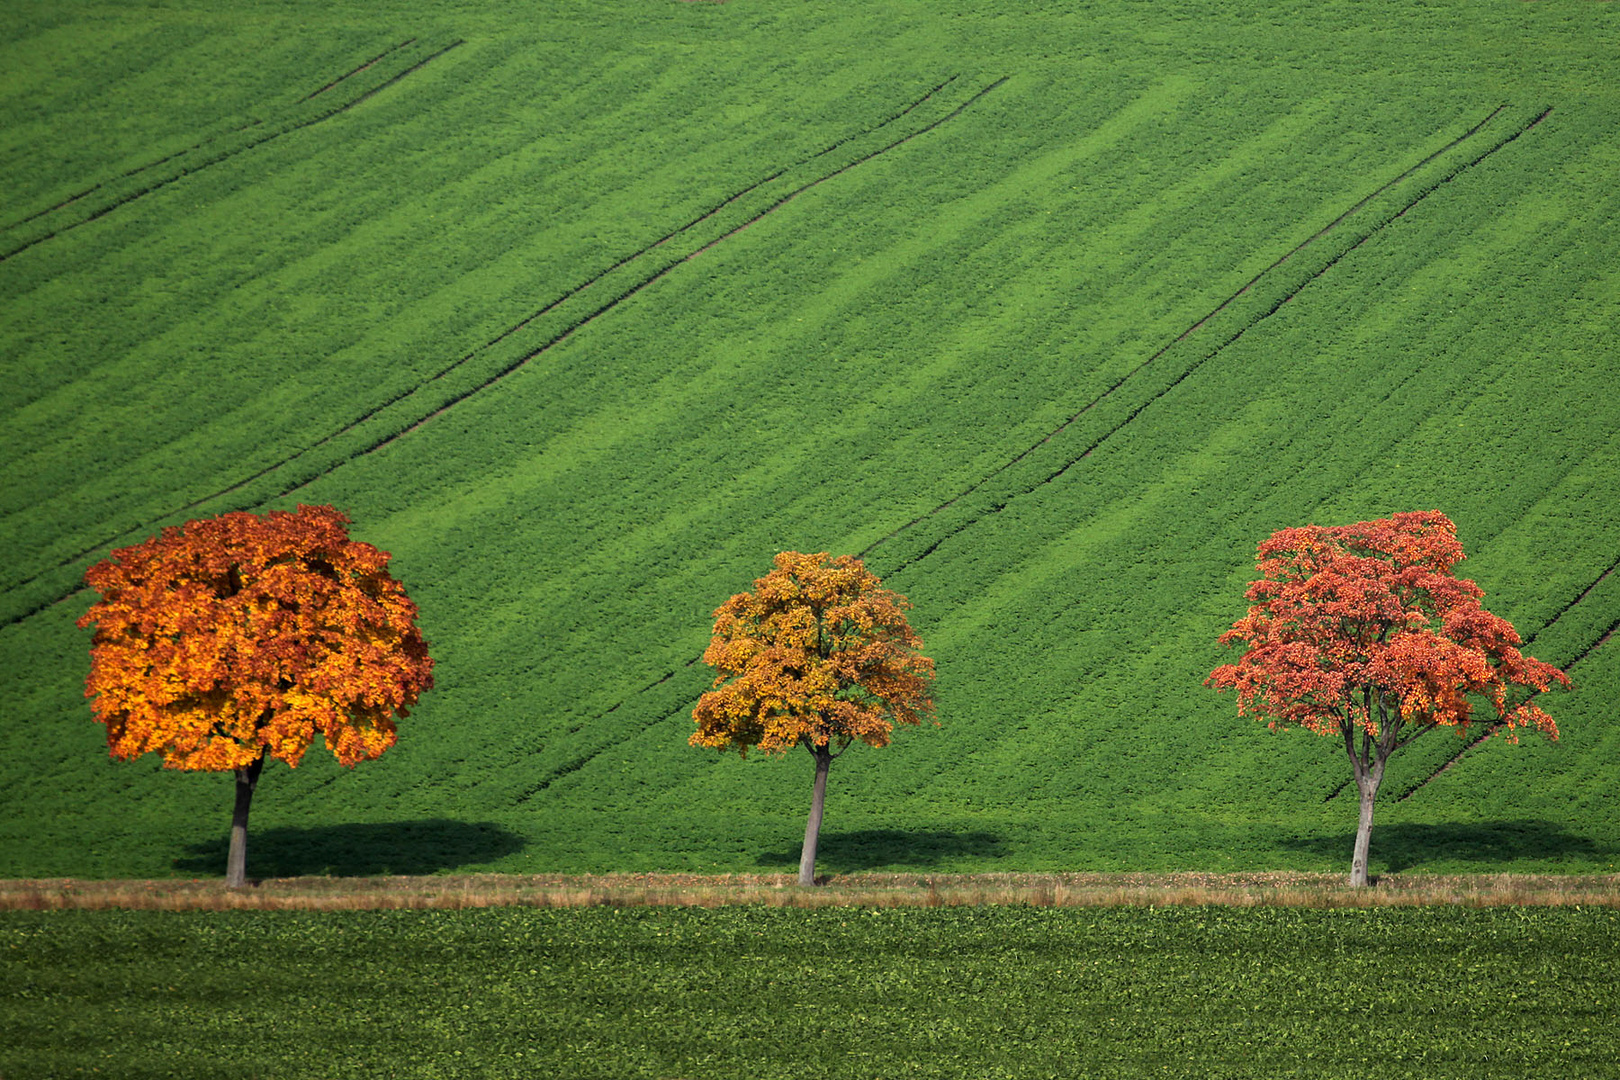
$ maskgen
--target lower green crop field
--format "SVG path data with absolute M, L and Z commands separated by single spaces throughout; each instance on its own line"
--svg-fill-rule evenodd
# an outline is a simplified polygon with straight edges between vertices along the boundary
M 1620 916 L 1607 909 L 1031 909 L 731 909 L 491 909 L 455 913 L 231 914 L 7 912 L 0 919 L 0 1076 L 341 1077 L 893 1077 L 1032 1078 L 1137 1077 L 1485 1078 L 1620 1077 Z
M 0 14 L 0 876 L 195 877 L 221 873 L 232 779 L 109 761 L 86 702 L 85 568 L 166 525 L 231 510 L 335 503 L 418 600 L 438 679 L 383 758 L 345 772 L 317 747 L 297 770 L 267 769 L 254 803 L 249 874 L 676 871 L 777 872 L 795 864 L 812 777 L 807 756 L 740 762 L 687 747 L 713 610 L 787 549 L 855 554 L 900 593 L 937 668 L 938 724 L 838 760 L 820 851 L 825 871 L 1328 870 L 1347 864 L 1355 813 L 1342 747 L 1246 722 L 1202 681 L 1226 657 L 1215 638 L 1243 612 L 1255 544 L 1277 528 L 1438 508 L 1455 521 L 1487 603 L 1576 684 L 1545 699 L 1560 741 L 1423 736 L 1391 760 L 1372 843 L 1374 873 L 1612 872 L 1620 861 L 1620 351 L 1620 4 L 1580 2 L 989 4 L 975 0 L 459 2 L 12 2 Z

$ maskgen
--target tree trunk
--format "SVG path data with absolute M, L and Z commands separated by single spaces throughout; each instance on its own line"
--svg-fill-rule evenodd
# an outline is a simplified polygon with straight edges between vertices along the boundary
M 1360 804 L 1358 828 L 1353 853 L 1349 884 L 1353 887 L 1369 886 L 1368 864 L 1370 838 L 1374 817 L 1374 803 L 1381 777 L 1368 776 L 1357 780 L 1360 793 Z
M 1341 728 L 1360 797 L 1358 828 L 1353 852 L 1349 884 L 1353 887 L 1365 887 L 1371 884 L 1368 868 L 1370 838 L 1374 817 L 1375 800 L 1388 757 L 1398 745 L 1399 733 L 1403 721 L 1396 702 L 1385 697 L 1371 686 L 1364 693 L 1365 707 L 1369 715 L 1377 715 L 1380 729 L 1376 736 L 1362 729 L 1359 754 L 1356 745 L 1356 725 L 1352 717 L 1346 717 Z
M 227 862 L 226 887 L 230 889 L 239 889 L 246 885 L 246 861 L 247 827 L 251 802 L 256 785 L 264 764 L 267 751 L 263 751 L 251 765 L 235 769 L 235 799 Z
M 812 804 L 807 823 L 799 870 L 798 885 L 811 886 L 815 884 L 814 869 L 824 805 L 827 778 L 833 756 L 829 746 L 808 746 L 816 761 Z

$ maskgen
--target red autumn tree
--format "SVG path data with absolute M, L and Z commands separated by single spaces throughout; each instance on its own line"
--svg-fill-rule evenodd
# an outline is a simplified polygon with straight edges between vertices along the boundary
M 775 557 L 775 570 L 754 582 L 754 591 L 735 595 L 714 612 L 714 632 L 703 660 L 718 670 L 713 689 L 701 695 L 693 713 L 698 730 L 688 739 L 691 745 L 747 754 L 750 748 L 777 755 L 802 745 L 815 761 L 813 796 L 800 861 L 799 884 L 811 886 L 830 763 L 858 740 L 876 748 L 887 745 L 894 723 L 915 725 L 932 713 L 933 662 L 919 652 L 922 642 L 906 622 L 907 599 L 889 591 L 855 557 L 783 552 Z
M 1368 885 L 1367 862 L 1375 799 L 1389 755 L 1413 736 L 1441 725 L 1467 732 L 1477 703 L 1489 708 L 1493 724 L 1515 742 L 1518 728 L 1533 726 L 1556 740 L 1557 725 L 1532 699 L 1556 680 L 1569 685 L 1563 671 L 1519 652 L 1520 639 L 1510 623 L 1481 607 L 1483 592 L 1473 581 L 1455 578 L 1450 571 L 1465 557 L 1451 521 L 1437 510 L 1335 527 L 1282 528 L 1258 546 L 1257 568 L 1262 576 L 1245 593 L 1253 605 L 1219 640 L 1224 644 L 1243 643 L 1248 649 L 1237 663 L 1218 666 L 1206 681 L 1218 689 L 1236 689 L 1239 713 L 1266 718 L 1272 728 L 1297 726 L 1343 740 L 1360 796 L 1360 814 L 1349 883 Z
M 95 626 L 86 691 L 97 719 L 106 725 L 110 755 L 121 760 L 156 751 L 169 769 L 235 771 L 236 795 L 227 865 L 227 886 L 245 885 L 246 831 L 251 799 L 265 761 L 273 756 L 295 767 L 317 733 L 345 767 L 379 756 L 397 740 L 395 722 L 432 684 L 432 661 L 415 623 L 417 608 L 387 569 L 389 554 L 347 537 L 348 518 L 330 506 L 300 506 L 297 512 L 232 513 L 167 529 L 143 543 L 117 550 L 88 570 L 85 581 L 102 595 L 78 623 Z

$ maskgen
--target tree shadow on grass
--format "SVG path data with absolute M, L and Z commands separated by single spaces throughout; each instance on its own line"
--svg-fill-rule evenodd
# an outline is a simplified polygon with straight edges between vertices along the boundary
M 1005 853 L 1004 840 L 999 836 L 983 831 L 967 832 L 925 829 L 873 829 L 839 832 L 823 832 L 818 843 L 817 869 L 835 872 L 858 872 L 882 868 L 933 868 L 948 860 L 959 858 L 986 859 L 999 857 Z M 797 865 L 802 848 L 796 844 L 789 848 L 761 853 L 756 862 L 761 866 Z
M 1428 824 L 1400 823 L 1383 826 L 1374 823 L 1371 838 L 1370 863 L 1383 863 L 1391 874 L 1443 864 L 1472 864 L 1482 873 L 1512 862 L 1571 859 L 1596 861 L 1617 852 L 1588 838 L 1571 833 L 1555 823 L 1539 820 Z M 1283 846 L 1350 863 L 1355 834 L 1353 828 L 1340 836 L 1291 838 L 1281 841 Z
M 439 819 L 413 821 L 346 824 L 306 828 L 284 827 L 248 832 L 247 867 L 250 877 L 424 875 L 503 857 L 523 849 L 524 839 L 498 825 Z M 174 869 L 201 875 L 224 875 L 229 836 L 217 839 L 189 846 L 187 855 L 173 860 Z

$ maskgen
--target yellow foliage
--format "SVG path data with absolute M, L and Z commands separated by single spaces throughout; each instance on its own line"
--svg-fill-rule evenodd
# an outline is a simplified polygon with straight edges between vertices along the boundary
M 915 724 L 932 715 L 933 662 L 919 652 L 922 642 L 906 622 L 907 600 L 889 591 L 855 557 L 783 552 L 775 557 L 775 570 L 754 582 L 754 591 L 735 595 L 715 611 L 713 636 L 703 660 L 718 670 L 714 688 L 701 696 L 693 712 L 698 729 L 688 740 L 692 745 L 722 750 L 784 752 L 799 744 L 814 748 L 859 740 L 877 748 L 886 745 L 895 724 Z

